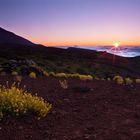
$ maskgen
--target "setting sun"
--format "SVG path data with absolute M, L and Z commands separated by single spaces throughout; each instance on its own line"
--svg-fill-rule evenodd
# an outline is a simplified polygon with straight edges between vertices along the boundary
M 114 42 L 114 47 L 117 48 L 118 48 L 120 44 L 117 42 L 115 44 Z

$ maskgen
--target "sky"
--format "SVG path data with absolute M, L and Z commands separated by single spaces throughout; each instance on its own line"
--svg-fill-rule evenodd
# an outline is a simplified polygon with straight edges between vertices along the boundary
M 116 41 L 122 45 L 140 45 L 140 0 L 0 0 L 0 26 L 15 33 L 24 37 L 36 43 L 41 44 L 48 46 L 71 46 L 75 45 L 86 46 L 113 45 Z

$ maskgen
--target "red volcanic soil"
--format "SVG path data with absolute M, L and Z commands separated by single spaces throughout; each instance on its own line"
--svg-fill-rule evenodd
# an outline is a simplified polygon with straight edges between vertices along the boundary
M 35 117 L 31 115 L 16 118 L 14 117 L 8 117 L 0 122 L 0 140 L 63 140 L 140 140 L 140 85 L 126 86 L 122 85 L 118 85 L 112 82 L 102 81 L 95 81 L 97 80 L 83 82 L 77 79 L 68 79 L 69 89 L 62 89 L 59 84 L 58 79 L 51 77 L 48 78 L 42 77 L 35 79 L 31 79 L 27 77 L 24 77 L 22 83 L 21 81 L 21 86 L 25 85 L 27 86 L 27 90 L 33 93 L 37 93 L 44 98 L 53 105 L 53 107 L 49 114 L 44 118 L 40 120 L 35 119 Z M 11 84 L 14 79 L 10 76 L 0 76 L 0 84 L 5 84 L 8 80 Z

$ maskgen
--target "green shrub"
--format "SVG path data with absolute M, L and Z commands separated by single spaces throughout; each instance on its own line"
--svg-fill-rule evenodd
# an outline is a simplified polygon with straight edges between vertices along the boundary
M 35 72 L 31 72 L 29 75 L 30 78 L 36 78 L 36 73 Z
M 0 89 L 0 119 L 8 115 L 12 115 L 17 116 L 22 115 L 31 111 L 31 112 L 35 113 L 38 117 L 45 117 L 50 109 L 51 109 L 51 104 L 47 103 L 44 99 L 35 95 L 34 96 L 29 93 L 26 91 L 22 89 L 17 88 L 14 84 L 10 87 L 1 86 Z

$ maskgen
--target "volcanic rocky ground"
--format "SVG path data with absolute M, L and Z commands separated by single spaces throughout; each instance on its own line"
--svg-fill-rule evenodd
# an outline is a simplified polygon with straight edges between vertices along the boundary
M 25 116 L 19 117 L 8 117 L 0 122 L 0 140 L 65 140 L 140 140 L 140 85 L 136 84 L 130 86 L 122 85 L 118 85 L 111 81 L 100 81 L 95 80 L 91 81 L 83 81 L 76 79 L 71 78 L 67 79 L 68 83 L 68 89 L 64 89 L 60 86 L 59 82 L 60 78 L 48 77 L 41 77 L 34 79 L 24 76 L 20 86 L 22 87 L 26 84 L 26 89 L 34 94 L 36 93 L 52 104 L 53 107 L 49 113 L 44 119 L 38 120 L 31 114 Z M 8 80 L 10 84 L 14 82 L 14 77 L 10 76 L 0 76 L 0 84 L 5 84 Z

